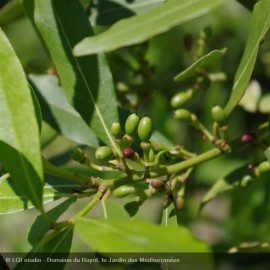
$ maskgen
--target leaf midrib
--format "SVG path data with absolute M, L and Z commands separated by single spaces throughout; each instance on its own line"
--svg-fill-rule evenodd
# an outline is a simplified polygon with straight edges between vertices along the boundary
M 56 8 L 55 10 L 56 18 L 61 28 L 63 34 L 65 38 L 70 51 L 73 58 L 79 71 L 89 95 L 94 106 L 96 112 L 101 123 L 106 134 L 115 150 L 119 151 L 119 150 L 110 134 L 109 130 L 108 130 L 101 113 L 98 106 L 96 104 L 90 88 L 85 77 L 83 72 L 78 62 L 76 57 L 72 54 L 72 47 L 67 36 L 61 21 L 59 15 Z

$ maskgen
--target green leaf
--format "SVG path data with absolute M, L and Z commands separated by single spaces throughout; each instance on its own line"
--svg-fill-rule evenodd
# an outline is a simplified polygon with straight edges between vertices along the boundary
M 40 151 L 39 131 L 30 90 L 22 67 L 14 51 L 4 33 L 0 29 L 0 55 L 1 63 L 5 68 L 1 69 L 0 82 L 0 160 L 3 164 L 6 170 L 10 173 L 21 193 L 32 201 L 37 208 L 42 209 L 43 172 Z
M 176 210 L 174 204 L 171 202 L 164 207 L 162 214 L 161 223 L 159 223 L 163 226 L 165 226 L 178 225 L 177 216 Z
M 20 3 L 20 0 L 12 0 L 3 6 L 0 10 L 0 24 L 1 26 L 5 25 L 19 17 L 23 15 L 23 9 Z
M 105 143 L 115 148 L 117 148 L 109 130 L 110 126 L 114 121 L 118 121 L 117 103 L 114 91 L 112 77 L 106 60 L 104 55 L 93 56 L 77 59 L 72 54 L 72 47 L 85 37 L 93 34 L 89 21 L 78 0 L 54 0 L 52 1 L 35 1 L 34 16 L 36 26 L 40 33 L 50 53 L 60 77 L 61 83 L 69 101 L 80 114 L 86 123 L 90 126 L 92 131 Z M 24 5 L 30 17 L 33 10 L 28 1 L 23 1 Z
M 221 50 L 214 50 L 199 59 L 195 62 L 189 67 L 185 70 L 183 71 L 179 74 L 174 77 L 174 81 L 182 81 L 191 77 L 194 76 L 199 69 L 206 68 L 215 64 L 217 64 L 220 62 L 224 55 L 227 49 L 225 48 Z
M 39 129 L 39 132 L 41 132 L 42 126 L 42 117 L 40 105 L 38 101 L 34 91 L 30 85 L 31 93 L 31 95 L 35 111 L 35 114 L 37 121 Z
M 203 198 L 202 203 L 202 207 L 216 197 L 221 194 L 225 192 L 239 187 L 240 182 L 243 176 L 248 174 L 251 172 L 247 169 L 247 165 L 245 165 L 241 167 L 236 169 L 227 175 L 227 176 L 216 181 L 215 182 L 212 186 L 207 192 Z
M 20 190 L 16 187 L 16 183 L 11 179 L 4 179 L 3 176 L 0 179 L 0 215 L 5 214 L 11 214 L 16 212 L 25 210 L 30 209 L 34 207 L 33 205 L 26 196 L 21 194 Z M 55 191 L 51 188 L 47 189 L 49 188 L 44 187 L 43 196 L 43 204 L 49 203 L 50 202 L 54 200 L 55 196 Z
M 59 86 L 57 78 L 55 76 L 45 75 L 41 76 L 31 74 L 33 75 L 29 75 L 30 82 L 32 83 L 35 91 L 42 107 L 42 113 L 44 122 L 45 121 L 53 128 L 64 136 L 76 142 L 90 146 L 94 147 L 98 147 L 98 141 L 94 133 L 90 129 L 84 121 L 79 114 L 69 103 L 62 88 Z
M 92 12 L 91 20 L 94 19 L 97 25 L 110 25 L 118 21 L 118 20 L 132 16 L 137 13 L 142 13 L 152 9 L 156 7 L 166 0 L 147 0 L 149 1 L 141 0 L 137 0 L 133 2 L 128 2 L 124 0 L 113 0 L 111 1 L 98 1 L 94 8 L 96 12 Z
M 40 241 L 50 228 L 50 224 L 46 221 L 42 215 L 39 215 L 35 220 L 31 227 L 28 235 L 28 239 L 29 243 L 33 246 L 37 244 Z M 56 221 L 70 206 L 72 204 L 76 201 L 76 197 L 74 197 L 66 200 L 60 204 L 48 211 L 47 213 L 49 217 Z
M 205 1 L 197 0 L 171 0 L 150 11 L 144 13 L 118 22 L 106 31 L 95 37 L 87 37 L 74 47 L 74 54 L 77 56 L 81 56 L 90 54 L 94 54 L 102 52 L 108 52 L 124 46 L 128 46 L 133 44 L 137 44 L 149 39 L 154 36 L 167 31 L 173 27 L 191 20 L 203 15 L 224 3 L 229 2 L 226 0 L 203 0 Z
M 55 269 L 60 270 L 64 269 L 65 265 L 64 258 L 68 258 L 73 236 L 73 226 L 70 226 L 61 231 L 55 231 L 44 238 L 25 256 L 23 261 L 15 266 L 14 270 L 29 270 L 29 262 L 26 260 L 34 260 L 31 263 L 31 270 L 40 270 Z M 59 262 L 49 263 L 47 262 L 47 258 L 51 258 L 53 260 L 59 259 Z M 40 262 L 35 263 L 35 259 L 40 259 Z
M 169 227 L 163 227 L 148 223 L 136 221 L 124 221 L 80 218 L 75 223 L 75 230 L 86 243 L 97 252 L 122 252 L 133 253 L 138 252 L 142 253 L 147 252 L 158 252 L 162 253 L 179 252 L 208 252 L 209 250 L 207 244 L 195 240 L 189 231 L 184 227 L 171 226 Z
M 250 29 L 244 53 L 234 79 L 234 83 L 232 91 L 228 101 L 224 109 L 225 115 L 229 116 L 232 111 L 242 98 L 245 92 L 247 86 L 250 80 L 257 56 L 258 51 L 260 43 L 269 28 L 270 20 L 270 0 L 259 0 L 255 6 L 252 15 L 250 23 Z
M 110 200 L 103 200 L 101 201 L 102 205 L 101 217 L 102 217 L 106 219 L 110 219 L 125 220 L 129 220 L 130 216 L 129 215 L 122 206 L 114 201 Z
M 152 145 L 156 148 L 160 150 L 162 149 L 166 149 L 166 150 L 174 147 L 174 144 L 168 139 L 160 132 L 158 131 L 154 131 L 152 135 L 150 140 Z

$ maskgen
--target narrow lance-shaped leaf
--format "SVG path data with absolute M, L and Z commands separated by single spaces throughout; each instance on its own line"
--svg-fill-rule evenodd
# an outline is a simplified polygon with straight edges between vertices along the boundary
M 54 76 L 46 75 L 41 76 L 31 74 L 33 75 L 29 75 L 30 82 L 32 83 L 36 94 L 39 99 L 42 111 L 43 119 L 45 121 L 52 127 L 59 132 L 64 136 L 76 142 L 90 146 L 97 147 L 98 145 L 98 141 L 95 135 L 87 125 L 76 110 L 70 105 L 68 101 L 62 88 L 58 84 L 58 80 Z
M 72 242 L 73 234 L 73 226 L 70 226 L 61 231 L 55 231 L 48 235 L 44 238 L 25 256 L 23 261 L 19 263 L 15 266 L 14 270 L 29 270 L 29 260 L 31 260 L 31 270 L 40 270 L 55 269 L 60 270 L 64 269 L 70 250 Z M 48 262 L 48 258 L 52 259 Z
M 0 29 L 0 54 L 1 64 L 6 68 L 1 68 L 0 83 L 0 160 L 4 165 L 5 169 L 10 173 L 18 188 L 22 194 L 32 201 L 37 208 L 42 209 L 43 172 L 40 151 L 39 130 L 33 103 L 27 81 L 22 67 L 14 51 L 4 33 Z
M 269 29 L 270 21 L 270 0 L 259 0 L 255 6 L 252 15 L 250 23 L 250 29 L 248 38 L 246 44 L 245 50 L 239 66 L 235 76 L 233 88 L 231 94 L 227 103 L 224 109 L 225 113 L 228 117 L 235 107 L 241 100 L 245 92 L 247 86 L 250 80 L 257 56 L 260 43 L 266 33 Z
M 216 181 L 208 191 L 203 198 L 201 207 L 202 207 L 216 197 L 221 194 L 225 192 L 239 187 L 241 180 L 242 179 L 244 175 L 246 175 L 250 174 L 250 170 L 247 167 L 247 165 L 243 165 L 245 166 L 240 167 L 233 171 L 223 178 L 220 179 Z
M 167 202 L 163 209 L 162 213 L 161 222 L 160 222 L 162 226 L 167 226 L 165 227 L 172 225 L 178 225 L 178 213 L 175 211 L 177 211 L 174 205 L 175 204 L 171 202 Z
M 50 228 L 50 224 L 46 221 L 42 215 L 39 215 L 35 220 L 31 227 L 31 228 L 28 235 L 28 239 L 29 243 L 33 246 L 37 244 L 47 232 Z M 76 201 L 76 197 L 71 197 L 50 210 L 47 213 L 49 217 L 56 221 L 69 207 L 70 205 Z
M 89 21 L 78 0 L 62 0 L 40 1 L 35 1 L 35 7 L 33 10 L 29 0 L 24 0 L 24 5 L 30 18 L 33 17 L 30 13 L 34 11 L 34 17 L 35 23 L 50 53 L 60 77 L 61 82 L 69 101 L 75 108 L 97 136 L 105 143 L 116 148 L 114 141 L 108 129 L 113 121 L 118 121 L 117 104 L 113 86 L 112 77 L 105 56 L 101 55 L 76 59 L 72 54 L 72 49 L 75 44 L 85 37 L 93 34 Z
M 203 15 L 224 3 L 228 3 L 228 0 L 203 0 L 205 1 L 197 0 L 171 0 L 148 12 L 120 21 L 104 32 L 94 37 L 87 37 L 74 47 L 74 55 L 81 56 L 85 55 L 111 51 L 121 47 L 139 43 L 149 39 L 154 36 L 165 32 L 175 26 L 186 22 Z
M 0 215 L 16 213 L 15 212 L 26 210 L 34 207 L 31 201 L 24 195 L 22 195 L 16 186 L 14 182 L 14 180 L 10 179 L 7 180 L 2 178 L 4 177 L 3 175 L 0 179 Z M 43 195 L 43 204 L 45 204 L 55 200 L 55 192 L 52 188 L 48 188 L 44 186 Z
M 199 59 L 189 67 L 183 71 L 179 74 L 174 77 L 174 81 L 181 81 L 191 77 L 196 74 L 196 73 L 198 70 L 199 69 L 208 67 L 214 64 L 216 64 L 221 60 L 224 55 L 226 51 L 226 48 L 225 48 L 221 50 L 216 50 L 212 51 Z
M 204 252 L 210 251 L 205 243 L 195 240 L 191 234 L 186 228 L 177 226 L 163 227 L 148 223 L 135 221 L 92 219 L 80 218 L 75 222 L 75 230 L 80 236 L 90 247 L 99 252 L 130 252 L 128 253 L 139 252 L 143 253 L 146 252 Z
M 164 0 L 146 0 L 148 1 L 142 0 L 131 1 L 119 0 L 115 0 L 111 1 L 98 1 L 94 8 L 96 12 L 92 12 L 91 20 L 95 20 L 95 25 L 110 25 L 118 21 L 118 20 L 132 16 L 137 13 L 145 12 L 152 9 L 166 1 Z
M 102 217 L 106 219 L 125 220 L 129 220 L 129 215 L 122 206 L 114 201 L 105 199 L 101 201 L 102 207 L 102 209 L 100 215 Z

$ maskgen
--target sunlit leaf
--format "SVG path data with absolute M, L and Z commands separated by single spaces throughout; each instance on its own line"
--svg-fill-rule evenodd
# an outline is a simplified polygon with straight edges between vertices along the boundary
M 22 195 L 26 196 L 38 208 L 42 208 L 43 172 L 40 151 L 39 130 L 30 90 L 22 67 L 14 51 L 4 33 L 0 30 L 0 53 L 1 65 L 6 67 L 1 69 L 0 84 L 0 159 L 6 170 L 10 173 Z
M 234 83 L 232 91 L 228 101 L 224 109 L 226 115 L 229 116 L 232 111 L 242 98 L 245 92 L 247 86 L 250 80 L 257 56 L 258 51 L 260 43 L 266 33 L 269 29 L 270 21 L 270 0 L 259 0 L 256 4 L 253 11 L 250 23 L 250 27 L 249 34 L 246 44 L 245 50 L 234 79 Z
M 206 204 L 219 195 L 225 192 L 239 187 L 240 182 L 244 175 L 248 175 L 250 172 L 247 167 L 246 165 L 236 169 L 223 178 L 217 180 L 207 192 L 203 198 L 202 202 L 202 206 Z
M 129 220 L 130 216 L 129 215 L 122 206 L 114 201 L 110 200 L 102 200 L 102 206 L 101 217 L 107 219 L 127 220 Z
M 31 245 L 33 246 L 37 244 L 42 238 L 50 228 L 50 224 L 44 219 L 42 215 L 39 215 L 35 220 L 32 225 L 29 232 L 28 236 L 28 240 Z M 69 207 L 72 204 L 76 201 L 76 197 L 73 197 L 66 200 L 48 211 L 47 214 L 50 218 L 56 221 Z
M 111 123 L 118 120 L 117 107 L 117 103 L 114 91 L 112 77 L 106 60 L 104 55 L 93 56 L 77 59 L 72 54 L 72 48 L 81 40 L 85 37 L 93 34 L 89 21 L 79 1 L 71 0 L 35 1 L 35 9 L 31 0 L 23 0 L 24 5 L 30 18 L 33 18 L 33 11 L 35 24 L 41 35 L 50 53 L 55 65 L 60 78 L 61 82 L 69 101 L 80 114 L 86 123 L 90 126 L 92 131 L 103 141 L 107 144 L 117 148 L 111 135 L 109 129 Z
M 206 68 L 215 64 L 218 64 L 222 59 L 227 49 L 225 48 L 221 50 L 216 50 L 212 51 L 206 55 L 202 57 L 195 62 L 189 67 L 185 70 L 183 71 L 179 74 L 174 77 L 174 81 L 181 81 L 191 77 L 196 74 L 196 73 L 199 69 Z
M 99 252 L 127 252 L 131 253 L 136 252 L 163 252 L 167 253 L 174 252 L 207 252 L 209 249 L 206 244 L 195 240 L 191 234 L 186 228 L 174 226 L 165 227 L 143 222 L 135 221 L 93 219 L 79 218 L 75 224 L 75 230 L 80 236 L 90 247 Z
M 73 226 L 70 226 L 61 231 L 55 231 L 48 235 L 44 238 L 25 256 L 23 261 L 16 265 L 15 270 L 29 270 L 29 261 L 27 260 L 32 260 L 31 265 L 31 270 L 45 270 L 49 268 L 52 269 L 62 270 L 65 266 L 65 259 L 68 258 L 70 249 L 72 243 L 73 231 Z M 51 263 L 46 260 L 49 258 L 52 260 Z M 35 259 L 39 259 L 41 260 L 35 263 Z M 56 259 L 59 259 L 58 263 Z M 56 261 L 53 264 L 52 261 Z
M 167 204 L 164 208 L 162 214 L 161 225 L 165 226 L 178 225 L 177 217 L 177 213 L 174 205 L 171 201 L 171 203 L 167 203 Z
M 165 3 L 154 9 L 139 15 L 119 21 L 106 31 L 94 37 L 87 37 L 74 47 L 74 54 L 77 56 L 81 56 L 85 55 L 111 51 L 121 47 L 139 43 L 149 39 L 154 36 L 162 33 L 177 25 L 191 20 L 203 15 L 224 3 L 229 2 L 222 0 L 203 0 L 205 1 L 197 0 L 172 0 L 164 2 Z
M 156 7 L 165 2 L 165 0 L 138 0 L 131 2 L 124 0 L 113 0 L 111 1 L 99 1 L 94 7 L 95 12 L 92 11 L 91 21 L 95 21 L 95 24 L 100 25 L 110 25 L 118 21 L 118 20 L 132 16 L 136 14 L 143 13 Z

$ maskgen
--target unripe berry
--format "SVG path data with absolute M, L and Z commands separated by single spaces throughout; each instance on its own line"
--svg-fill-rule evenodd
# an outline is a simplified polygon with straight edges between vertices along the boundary
M 78 147 L 73 148 L 70 152 L 70 157 L 74 160 L 79 162 L 83 162 L 84 159 L 85 161 L 85 155 L 82 149 Z
M 118 188 L 117 188 L 113 191 L 113 195 L 116 197 L 120 197 L 119 198 L 127 196 L 135 191 L 135 188 L 130 186 L 122 186 Z
M 246 175 L 241 179 L 240 186 L 244 188 L 245 187 L 254 179 L 249 175 Z
M 225 115 L 224 111 L 221 107 L 216 105 L 216 106 L 213 107 L 211 111 L 213 120 L 218 123 L 220 123 L 224 122 L 226 118 Z
M 178 93 L 172 97 L 171 102 L 171 103 L 172 108 L 176 108 L 175 109 L 180 107 L 186 103 L 186 102 L 192 98 L 193 94 L 193 89 L 189 89 L 189 90 L 182 92 Z
M 131 114 L 126 120 L 125 125 L 125 130 L 126 134 L 131 135 L 131 136 L 135 134 L 137 130 L 138 125 L 140 120 L 140 117 L 135 113 Z
M 145 116 L 140 121 L 138 127 L 138 135 L 141 141 L 144 142 L 148 142 L 151 136 L 152 132 L 152 121 L 149 117 Z
M 114 155 L 112 149 L 107 146 L 102 146 L 98 148 L 95 153 L 95 157 L 97 160 L 104 161 L 108 161 L 112 159 Z
M 135 154 L 134 150 L 128 147 L 124 148 L 123 147 L 122 152 L 123 156 L 128 159 L 133 159 L 135 155 Z
M 260 173 L 261 174 L 265 173 L 269 171 L 270 171 L 270 162 L 268 161 L 264 161 L 260 163 L 258 167 L 258 169 Z
M 179 109 L 175 111 L 174 114 L 174 118 L 178 120 L 189 121 L 191 120 L 191 114 L 188 110 L 184 109 Z
M 121 132 L 121 126 L 119 122 L 115 122 L 113 123 L 112 123 L 111 127 L 111 131 L 112 135 L 116 138 L 119 138 L 121 135 L 122 130 Z
M 181 196 L 177 196 L 175 200 L 175 206 L 178 210 L 182 210 L 184 207 L 184 198 Z
M 172 155 L 169 151 L 165 150 L 160 151 L 156 156 L 156 159 L 159 164 L 167 164 L 171 161 L 172 157 Z

